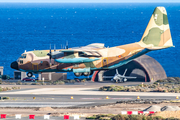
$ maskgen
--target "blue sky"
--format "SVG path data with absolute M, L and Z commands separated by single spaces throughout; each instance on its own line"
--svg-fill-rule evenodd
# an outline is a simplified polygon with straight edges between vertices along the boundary
M 26 2 L 31 3 L 58 3 L 56 2 L 63 3 L 115 3 L 130 2 L 141 2 L 139 3 L 144 2 L 144 3 L 151 2 L 155 2 L 153 3 L 162 2 L 180 2 L 180 0 L 0 0 L 0 2 L 21 2 L 28 3 Z

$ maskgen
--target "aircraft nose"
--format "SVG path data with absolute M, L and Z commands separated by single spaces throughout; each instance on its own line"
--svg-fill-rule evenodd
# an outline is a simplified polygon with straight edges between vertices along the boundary
M 18 70 L 19 70 L 19 69 L 17 61 L 15 61 L 11 63 L 11 68 Z

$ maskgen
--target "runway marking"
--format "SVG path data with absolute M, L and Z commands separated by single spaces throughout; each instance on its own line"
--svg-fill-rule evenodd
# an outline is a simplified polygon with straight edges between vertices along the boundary
M 111 99 L 133 99 L 131 98 L 108 98 Z
M 72 107 L 82 105 L 86 106 L 84 105 L 88 104 L 93 104 L 96 102 L 0 102 L 0 107 L 50 107 L 48 106 L 53 107 Z
M 98 99 L 98 100 L 103 98 L 80 98 L 83 99 Z
M 90 100 L 101 100 L 106 98 L 82 98 L 80 99 L 84 99 L 87 100 L 85 99 Z M 108 98 L 111 99 L 133 99 L 131 98 Z

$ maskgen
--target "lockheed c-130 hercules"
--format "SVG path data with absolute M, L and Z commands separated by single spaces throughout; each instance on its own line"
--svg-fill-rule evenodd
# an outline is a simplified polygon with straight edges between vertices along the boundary
M 33 75 L 33 73 L 48 72 L 73 72 L 77 76 L 85 75 L 86 76 L 91 75 L 93 71 L 100 70 L 104 70 L 113 69 L 128 63 L 129 62 L 138 57 L 151 51 L 163 49 L 173 47 L 173 45 L 169 25 L 166 10 L 164 7 L 156 7 L 153 13 L 145 31 L 140 41 L 138 42 L 124 45 L 107 48 L 104 47 L 104 44 L 100 43 L 94 43 L 86 46 L 74 48 L 67 49 L 53 50 L 38 50 L 34 51 L 24 52 L 19 59 L 11 64 L 11 68 L 21 71 L 28 72 L 27 74 L 29 77 Z

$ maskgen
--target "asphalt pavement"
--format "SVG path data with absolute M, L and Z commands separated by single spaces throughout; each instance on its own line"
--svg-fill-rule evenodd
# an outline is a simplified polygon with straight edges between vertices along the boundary
M 7 96 L 11 98 L 8 100 L 1 100 L 0 103 L 0 107 L 48 107 L 46 106 L 53 107 L 63 108 L 70 107 L 87 107 L 92 106 L 105 105 L 111 103 L 116 103 L 117 101 L 136 100 L 138 95 L 141 99 L 161 99 L 174 100 L 176 96 L 180 95 L 177 93 L 169 93 L 147 92 L 122 92 L 98 91 L 98 90 L 101 86 L 108 85 L 119 85 L 128 86 L 141 84 L 138 82 L 131 82 L 121 83 L 101 82 L 87 82 L 83 83 L 79 83 L 62 85 L 18 85 L 16 86 L 23 88 L 19 90 L 8 91 L 2 92 L 0 93 L 0 97 Z

